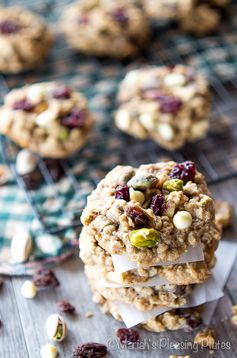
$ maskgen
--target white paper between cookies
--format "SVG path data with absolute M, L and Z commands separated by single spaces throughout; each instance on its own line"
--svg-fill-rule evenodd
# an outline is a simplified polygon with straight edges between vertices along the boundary
M 206 325 L 210 322 L 216 306 L 216 300 L 223 296 L 223 289 L 233 265 L 237 254 L 237 246 L 235 243 L 222 241 L 220 244 L 216 254 L 217 258 L 217 264 L 213 270 L 213 274 L 207 282 L 194 288 L 188 303 L 182 307 L 184 308 L 193 307 L 209 302 L 207 307 L 203 314 L 203 318 Z M 144 312 L 137 309 L 132 305 L 119 302 L 120 301 L 114 301 L 115 305 L 125 324 L 128 328 L 132 327 L 147 320 L 157 316 L 172 309 L 167 307 L 158 308 Z
M 204 260 L 204 256 L 202 244 L 198 243 L 195 247 L 190 246 L 189 250 L 181 256 L 178 260 L 170 262 L 160 262 L 154 266 L 165 266 L 177 264 L 195 262 Z M 126 253 L 122 254 L 124 255 L 112 255 L 111 254 L 114 267 L 114 270 L 119 273 L 125 272 L 133 269 L 137 269 L 138 267 L 136 263 L 129 260 Z

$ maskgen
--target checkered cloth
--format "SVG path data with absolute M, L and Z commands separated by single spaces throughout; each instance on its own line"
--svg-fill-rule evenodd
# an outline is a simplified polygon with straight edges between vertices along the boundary
M 84 93 L 88 99 L 91 111 L 95 114 L 96 124 L 89 142 L 85 148 L 72 160 L 72 170 L 77 180 L 78 190 L 75 191 L 75 184 L 68 178 L 64 178 L 56 186 L 44 186 L 34 194 L 45 215 L 58 221 L 67 219 L 66 215 L 68 206 L 80 213 L 85 204 L 86 198 L 101 177 L 109 170 L 117 164 L 122 162 L 123 152 L 125 146 L 124 136 L 114 126 L 112 122 L 112 116 L 115 106 L 114 100 L 118 84 L 121 79 L 127 71 L 144 64 L 161 64 L 182 62 L 190 64 L 202 71 L 209 77 L 210 81 L 227 81 L 237 76 L 237 5 L 233 5 L 234 9 L 229 9 L 229 13 L 226 17 L 228 21 L 224 21 L 222 27 L 217 35 L 203 39 L 199 39 L 180 33 L 172 27 L 154 28 L 154 37 L 146 53 L 130 62 L 122 63 L 115 60 L 90 58 L 82 55 L 76 55 L 69 49 L 61 38 L 57 38 L 46 66 L 34 72 L 28 73 L 23 76 L 14 76 L 0 77 L 0 93 L 5 93 L 6 87 L 13 88 L 23 84 L 56 79 L 69 84 Z M 37 238 L 42 231 L 41 227 L 36 221 L 31 209 L 26 201 L 24 192 L 18 188 L 15 181 L 11 180 L 8 184 L 0 187 L 0 273 L 14 275 L 31 274 L 36 267 L 55 264 L 66 258 L 77 250 L 77 244 L 78 230 L 69 229 L 60 236 L 61 246 L 53 255 L 47 255 L 41 252 L 37 246 Z M 20 229 L 29 230 L 35 242 L 34 251 L 27 264 L 15 264 L 11 263 L 10 244 L 14 233 L 19 232 Z M 19 1 L 5 1 L 5 4 L 23 5 L 43 15 L 50 23 L 55 24 L 55 20 L 62 12 L 63 7 L 71 1 L 55 0 L 44 0 L 37 2 L 23 0 Z M 57 200 L 53 202 L 55 189 L 57 193 Z M 63 212 L 59 209 L 64 208 Z

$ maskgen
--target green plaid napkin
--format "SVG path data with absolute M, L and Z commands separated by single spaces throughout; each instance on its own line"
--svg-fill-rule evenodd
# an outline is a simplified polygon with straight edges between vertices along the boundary
M 35 198 L 46 218 L 49 214 L 50 220 L 62 221 L 69 220 L 68 212 L 80 213 L 86 202 L 86 198 L 101 177 L 114 166 L 125 161 L 126 144 L 125 136 L 118 131 L 113 124 L 112 114 L 116 107 L 115 99 L 118 83 L 127 71 L 145 64 L 159 64 L 184 62 L 190 64 L 202 71 L 209 77 L 210 81 L 227 81 L 237 76 L 237 5 L 233 4 L 233 8 L 229 10 L 229 15 L 216 36 L 200 39 L 180 33 L 174 28 L 154 28 L 154 37 L 146 53 L 132 61 L 121 63 L 115 60 L 107 59 L 99 59 L 74 54 L 72 50 L 68 48 L 62 38 L 57 38 L 46 66 L 37 71 L 28 73 L 23 76 L 14 76 L 0 77 L 0 92 L 4 93 L 6 84 L 11 88 L 38 81 L 59 80 L 69 84 L 84 93 L 89 101 L 90 109 L 94 113 L 96 124 L 88 144 L 70 162 L 72 170 L 76 178 L 76 183 L 69 178 L 64 178 L 55 186 L 43 186 L 34 193 Z M 13 179 L 8 184 L 0 187 L 0 273 L 13 275 L 30 274 L 37 267 L 55 264 L 66 258 L 77 250 L 77 239 L 79 230 L 69 229 L 55 239 L 57 244 L 54 255 L 42 253 L 37 245 L 37 238 L 43 230 L 35 219 L 31 209 L 26 201 L 24 192 L 19 189 Z M 11 263 L 10 246 L 12 236 L 22 228 L 30 230 L 35 243 L 35 249 L 29 261 L 25 264 L 15 264 Z M 55 0 L 46 0 L 35 2 L 29 0 L 15 1 L 5 1 L 3 5 L 16 4 L 25 6 L 41 14 L 51 23 L 55 24 L 56 20 L 62 12 L 65 5 L 71 1 Z M 57 193 L 58 200 L 54 200 L 55 189 Z

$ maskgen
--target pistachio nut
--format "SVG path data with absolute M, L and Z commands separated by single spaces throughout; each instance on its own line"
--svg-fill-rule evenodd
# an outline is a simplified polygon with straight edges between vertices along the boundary
M 47 334 L 49 338 L 55 341 L 60 342 L 66 337 L 67 331 L 67 327 L 65 322 L 61 316 L 57 314 L 51 314 L 48 318 L 46 322 L 46 328 Z
M 183 189 L 183 180 L 177 179 L 173 179 L 166 181 L 163 185 L 163 189 L 170 191 L 168 192 L 177 191 L 182 191 Z
M 137 175 L 131 178 L 127 184 L 129 186 L 136 190 L 145 190 L 151 187 L 154 187 L 157 182 L 157 178 L 154 176 L 148 173 L 147 174 Z
M 31 235 L 26 231 L 20 231 L 14 235 L 11 242 L 11 256 L 14 262 L 16 262 L 21 263 L 26 261 L 29 257 L 32 251 L 33 246 L 32 241 Z
M 66 128 L 62 128 L 60 131 L 58 136 L 59 140 L 64 141 L 69 137 L 69 132 Z
M 55 346 L 49 343 L 45 344 L 40 350 L 40 354 L 41 358 L 56 358 L 58 354 L 57 349 Z
M 158 241 L 160 236 L 157 230 L 150 228 L 152 229 L 146 228 L 142 228 L 142 229 L 131 231 L 129 238 L 132 245 L 136 247 L 152 247 L 156 245 Z
M 34 283 L 33 281 L 27 280 L 26 280 L 21 287 L 21 292 L 22 296 L 28 299 L 31 299 L 35 297 L 37 293 L 37 288 Z
M 138 202 L 142 205 L 144 203 L 145 199 L 145 195 L 141 191 L 135 190 L 131 187 L 129 190 L 129 192 L 130 200 L 134 200 Z

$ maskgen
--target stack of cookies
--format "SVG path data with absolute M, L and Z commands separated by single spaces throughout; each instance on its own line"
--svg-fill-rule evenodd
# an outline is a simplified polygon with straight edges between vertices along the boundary
M 193 162 L 188 161 L 181 163 L 170 162 L 142 165 L 137 169 L 130 166 L 119 166 L 112 170 L 100 183 L 88 199 L 88 203 L 82 215 L 83 228 L 80 239 L 80 255 L 85 264 L 85 272 L 91 286 L 94 296 L 94 300 L 101 305 L 104 312 L 109 312 L 117 319 L 121 319 L 118 308 L 118 303 L 130 305 L 139 311 L 146 312 L 158 308 L 167 308 L 167 312 L 146 321 L 142 323 L 145 328 L 157 332 L 167 329 L 178 329 L 188 325 L 193 327 L 200 323 L 200 307 L 193 309 L 181 308 L 188 304 L 190 295 L 195 286 L 203 284 L 209 278 L 211 271 L 215 264 L 215 253 L 220 237 L 221 229 L 216 227 L 214 213 L 214 203 L 206 184 L 204 176 L 197 170 Z M 201 259 L 188 261 L 190 251 L 200 251 L 200 246 L 203 255 Z M 130 269 L 120 270 L 125 261 Z

